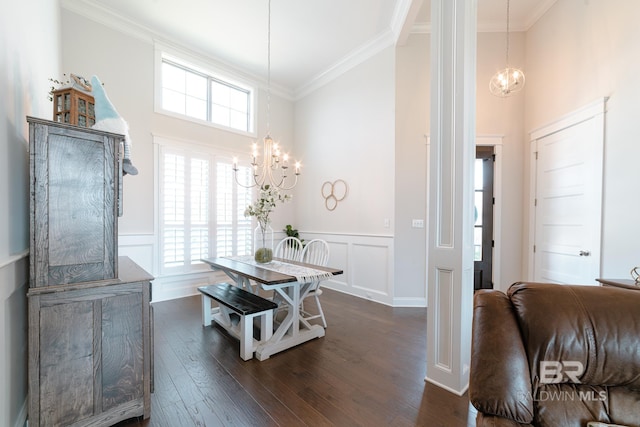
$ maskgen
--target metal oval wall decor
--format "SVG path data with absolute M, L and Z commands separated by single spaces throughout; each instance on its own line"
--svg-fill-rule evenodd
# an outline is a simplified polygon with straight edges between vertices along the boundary
M 341 179 L 339 179 L 333 182 L 327 181 L 323 183 L 321 190 L 322 195 L 325 200 L 325 206 L 327 210 L 332 211 L 337 207 L 338 202 L 342 201 L 347 195 L 348 191 L 348 187 L 345 181 Z

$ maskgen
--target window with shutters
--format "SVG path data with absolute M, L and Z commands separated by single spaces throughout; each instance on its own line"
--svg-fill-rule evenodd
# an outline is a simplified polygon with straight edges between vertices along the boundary
M 160 262 L 162 274 L 181 273 L 206 269 L 200 259 L 209 257 L 250 254 L 252 241 L 252 219 L 243 217 L 246 206 L 250 204 L 253 198 L 253 191 L 237 185 L 233 175 L 232 160 L 206 151 L 166 145 L 161 145 L 159 152 L 159 206 Z M 251 168 L 239 166 L 239 179 L 247 183 L 251 177 Z

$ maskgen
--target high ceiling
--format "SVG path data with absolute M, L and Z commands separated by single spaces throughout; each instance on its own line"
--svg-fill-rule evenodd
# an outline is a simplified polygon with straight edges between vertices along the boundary
M 324 76 L 346 66 L 355 58 L 365 56 L 378 47 L 400 41 L 411 31 L 424 32 L 429 30 L 430 0 L 271 0 L 271 76 L 273 84 L 293 93 L 299 92 Z M 268 0 L 61 0 L 63 7 L 109 25 L 188 48 L 245 71 L 249 76 L 265 80 L 267 73 Z M 556 0 L 512 0 L 510 7 L 510 25 L 512 31 L 523 31 L 530 27 Z M 478 0 L 478 31 L 504 31 L 506 26 L 506 0 Z

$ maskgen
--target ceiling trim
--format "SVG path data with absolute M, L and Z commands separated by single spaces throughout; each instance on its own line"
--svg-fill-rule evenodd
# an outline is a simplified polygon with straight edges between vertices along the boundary
M 388 47 L 395 45 L 395 34 L 390 30 L 386 30 L 373 39 L 349 53 L 326 70 L 313 77 L 308 83 L 301 86 L 294 91 L 294 100 L 299 100 L 315 90 L 325 85 Z
M 157 37 L 152 30 L 141 25 L 113 12 L 113 11 L 96 4 L 91 4 L 83 0 L 61 0 L 59 5 L 63 8 L 113 29 L 138 39 L 149 43 L 153 43 L 153 39 Z
M 415 18 L 424 0 L 398 0 L 395 6 L 390 27 L 371 40 L 358 47 L 298 88 L 290 88 L 279 85 L 272 85 L 271 89 L 275 95 L 294 101 L 303 97 L 326 84 L 390 46 L 404 44 L 409 34 L 429 34 L 431 30 L 431 22 L 414 23 Z M 231 71 L 240 75 L 264 89 L 267 85 L 266 79 L 223 61 L 203 51 L 187 47 L 158 33 L 107 8 L 85 0 L 60 0 L 61 7 L 118 31 L 153 45 L 157 41 L 171 45 L 189 55 L 195 55 L 212 64 L 213 67 Z M 539 0 L 537 7 L 527 18 L 526 22 L 513 23 L 512 32 L 528 31 L 558 0 Z M 478 32 L 502 32 L 506 30 L 505 23 L 478 24 Z
M 411 31 L 411 27 L 414 22 L 423 3 L 423 0 L 398 0 L 396 4 L 391 22 L 391 30 L 394 34 L 397 45 L 404 45 Z
M 534 10 L 528 17 L 524 23 L 524 31 L 529 30 L 558 0 L 539 0 L 537 7 Z
M 238 75 L 243 79 L 248 81 L 259 88 L 265 90 L 269 84 L 265 78 L 247 71 L 210 55 L 200 50 L 189 48 L 172 39 L 167 38 L 140 24 L 101 6 L 82 0 L 61 0 L 61 7 L 86 18 L 92 20 L 112 29 L 148 43 L 153 46 L 158 44 L 171 47 L 174 51 L 174 55 L 182 54 L 188 57 L 194 58 L 199 62 L 206 62 L 211 69 L 234 75 Z M 270 82 L 270 92 L 289 101 L 294 101 L 294 94 L 292 89 Z
M 515 21 L 511 20 L 510 25 L 510 32 L 527 32 L 558 0 L 539 0 L 535 8 L 527 17 L 524 21 Z M 477 32 L 506 32 L 506 21 L 499 22 L 477 22 Z M 410 34 L 430 34 L 431 30 L 431 22 L 417 22 L 411 27 Z

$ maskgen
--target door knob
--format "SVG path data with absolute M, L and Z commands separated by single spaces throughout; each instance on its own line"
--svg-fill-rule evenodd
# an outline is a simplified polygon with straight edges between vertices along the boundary
M 579 253 L 579 256 L 589 256 L 591 255 L 590 251 L 581 250 Z

